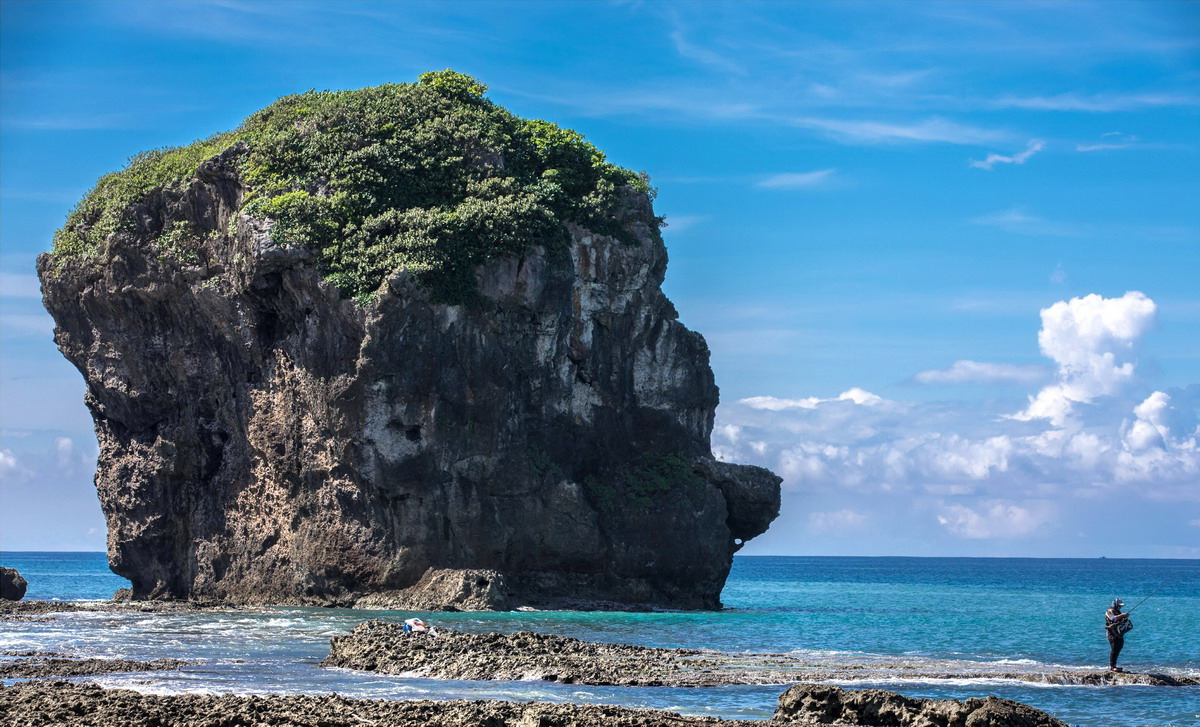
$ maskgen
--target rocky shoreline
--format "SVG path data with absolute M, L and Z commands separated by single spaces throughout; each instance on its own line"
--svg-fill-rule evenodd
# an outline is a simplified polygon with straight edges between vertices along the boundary
M 16 658 L 0 661 L 0 678 L 13 679 L 56 677 L 70 677 L 133 672 L 175 670 L 193 663 L 175 659 L 158 659 L 146 661 L 119 659 L 73 658 L 53 652 L 10 652 L 0 652 L 0 656 Z
M 253 611 L 261 612 L 269 610 L 265 607 L 240 605 L 214 601 L 147 601 L 117 600 L 108 601 L 0 601 L 0 620 L 9 621 L 23 621 L 40 618 L 52 614 L 78 612 L 180 613 L 214 612 L 219 613 L 243 613 Z
M 35 681 L 0 687 L 0 717 L 8 724 L 30 727 L 66 726 L 71 727 L 156 727 L 165 724 L 181 727 L 225 727 L 229 725 L 285 724 L 300 727 L 355 727 L 386 724 L 390 727 L 423 727 L 434 724 L 444 727 L 569 727 L 580 724 L 601 727 L 661 727 L 687 725 L 722 727 L 798 727 L 816 725 L 841 725 L 845 727 L 876 727 L 904 725 L 970 725 L 974 727 L 1066 727 L 1065 723 L 1025 704 L 996 698 L 957 700 L 914 699 L 882 690 L 848 690 L 822 685 L 799 684 L 782 693 L 774 716 L 768 720 L 733 720 L 681 715 L 674 712 L 599 705 L 555 704 L 540 702 L 519 703 L 494 700 L 415 701 L 359 700 L 334 695 L 316 696 L 153 695 L 62 681 Z
M 599 686 L 713 687 L 727 685 L 782 685 L 799 681 L 842 682 L 884 677 L 918 681 L 953 679 L 984 679 L 1017 680 L 1036 683 L 1093 685 L 1134 684 L 1161 686 L 1196 686 L 1200 680 L 1161 674 L 1073 670 L 1042 672 L 985 671 L 944 673 L 896 665 L 890 667 L 832 668 L 786 654 L 734 654 L 686 649 L 670 649 L 583 641 L 572 638 L 530 632 L 474 634 L 442 629 L 437 637 L 421 633 L 404 633 L 402 625 L 372 620 L 331 641 L 330 653 L 321 665 L 391 674 L 409 674 L 429 678 L 477 680 L 536 680 Z

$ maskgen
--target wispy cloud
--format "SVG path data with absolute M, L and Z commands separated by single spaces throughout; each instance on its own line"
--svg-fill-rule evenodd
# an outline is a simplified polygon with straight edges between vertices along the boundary
M 978 144 L 1003 140 L 1009 136 L 1006 132 L 962 124 L 945 119 L 936 117 L 913 123 L 899 123 L 868 120 L 853 120 L 804 117 L 792 119 L 791 123 L 798 127 L 822 132 L 838 141 L 854 144 L 923 143 Z
M 8 130 L 33 131 L 77 131 L 133 129 L 139 126 L 133 115 L 124 113 L 110 113 L 108 114 L 82 114 L 36 117 L 8 117 L 0 118 L 0 127 Z
M 682 57 L 702 64 L 717 70 L 740 75 L 746 72 L 740 65 L 707 47 L 688 42 L 681 27 L 670 32 L 669 36 L 676 51 Z
M 759 181 L 756 186 L 764 188 L 777 189 L 786 189 L 809 188 L 821 186 L 827 183 L 837 170 L 831 168 L 809 172 L 795 173 L 780 173 L 771 175 Z
M 1085 95 L 1076 93 L 1065 93 L 1049 96 L 1006 96 L 990 101 L 992 108 L 1012 108 L 1045 111 L 1102 112 L 1134 111 L 1166 107 L 1200 106 L 1200 95 L 1177 93 L 1119 94 L 1106 93 Z
M 1046 367 L 1035 365 L 1021 365 L 979 362 L 968 360 L 959 360 L 947 368 L 922 371 L 913 377 L 916 382 L 927 384 L 950 384 L 981 383 L 985 384 L 1008 383 L 1032 384 L 1046 379 L 1050 372 Z
M 666 219 L 666 230 L 668 234 L 675 233 L 681 233 L 698 225 L 709 219 L 709 215 L 668 215 Z
M 1045 142 L 1040 139 L 1033 139 L 1028 142 L 1026 149 L 1011 156 L 994 153 L 989 153 L 984 160 L 969 160 L 969 166 L 990 171 L 997 164 L 1007 164 L 1022 165 L 1030 158 L 1044 148 Z
M 1021 207 L 1017 206 L 1008 210 L 978 217 L 971 220 L 973 224 L 995 228 L 1016 234 L 1039 236 L 1068 237 L 1079 237 L 1084 231 L 1078 227 L 1049 221 L 1039 217 L 1027 214 Z
M 1103 141 L 1097 143 L 1085 144 L 1081 143 L 1076 145 L 1076 151 L 1083 152 L 1089 152 L 1125 149 L 1129 148 L 1140 142 L 1140 138 L 1135 135 L 1125 135 L 1119 132 L 1108 132 L 1100 136 Z

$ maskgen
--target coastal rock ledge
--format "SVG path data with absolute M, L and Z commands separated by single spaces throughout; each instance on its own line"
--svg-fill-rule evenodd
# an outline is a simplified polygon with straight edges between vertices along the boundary
M 107 522 L 111 569 L 131 581 L 133 599 L 211 599 L 248 603 L 350 605 L 370 594 L 374 604 L 436 603 L 444 608 L 587 607 L 714 609 L 737 550 L 778 516 L 780 479 L 765 469 L 715 461 L 708 445 L 718 396 L 704 338 L 684 327 L 661 289 L 668 261 L 646 189 L 608 185 L 604 221 L 545 216 L 561 231 L 520 245 L 520 223 L 486 217 L 492 208 L 527 210 L 506 174 L 518 165 L 489 147 L 449 150 L 476 197 L 460 202 L 454 213 L 386 211 L 357 227 L 360 236 L 419 218 L 477 227 L 481 236 L 512 222 L 504 248 L 462 265 L 449 256 L 433 274 L 417 265 L 392 268 L 377 286 L 356 291 L 334 273 L 365 257 L 333 257 L 341 241 L 313 243 L 281 234 L 293 203 L 327 209 L 335 182 L 314 172 L 312 186 L 269 197 L 248 178 L 275 161 L 247 130 L 245 137 L 199 163 L 185 178 L 145 190 L 116 212 L 82 205 L 54 249 L 37 260 L 45 305 L 56 322 L 55 341 L 84 377 L 100 448 L 95 484 Z M 345 104 L 361 93 L 401 93 L 449 113 L 498 113 L 475 93 L 406 86 L 324 96 L 284 110 L 308 114 L 317 103 Z M 307 118 L 278 128 L 309 144 L 327 123 Z M 455 303 L 435 284 L 458 270 L 451 293 L 466 291 Z M 555 175 L 535 169 L 530 188 L 545 189 Z M 468 247 L 476 239 L 465 233 L 452 244 Z

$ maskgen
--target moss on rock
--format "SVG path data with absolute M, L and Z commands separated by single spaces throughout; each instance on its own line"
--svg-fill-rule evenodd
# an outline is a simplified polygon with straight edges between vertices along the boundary
M 650 212 L 631 212 L 621 203 L 626 189 L 653 195 L 646 176 L 614 165 L 580 134 L 546 121 L 522 119 L 484 97 L 487 87 L 467 75 L 446 70 L 422 74 L 416 83 L 390 84 L 350 91 L 315 91 L 284 97 L 245 120 L 238 128 L 183 147 L 153 150 L 135 155 L 124 170 L 105 175 L 77 206 L 55 236 L 53 254 L 61 260 L 99 255 L 112 235 L 136 234 L 130 208 L 156 189 L 187 186 L 202 162 L 242 142 L 246 149 L 238 158 L 239 172 L 246 190 L 240 214 L 273 221 L 272 237 L 278 245 L 311 248 L 323 275 L 347 296 L 370 297 L 390 272 L 405 268 L 417 276 L 440 302 L 464 303 L 475 293 L 471 269 L 492 257 L 517 254 L 539 245 L 552 251 L 567 245 L 567 222 L 635 244 L 635 224 L 657 235 L 662 221 Z

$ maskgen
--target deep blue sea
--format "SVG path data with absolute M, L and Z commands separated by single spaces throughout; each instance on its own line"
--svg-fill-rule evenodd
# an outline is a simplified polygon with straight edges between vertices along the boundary
M 1030 703 L 1073 725 L 1200 725 L 1200 687 L 1082 686 L 1037 684 L 995 678 L 909 681 L 886 678 L 887 667 L 904 664 L 939 673 L 1047 671 L 1106 667 L 1107 647 L 1102 628 L 1103 613 L 1114 596 L 1132 606 L 1162 585 L 1162 589 L 1137 609 L 1120 663 L 1128 670 L 1200 676 L 1200 560 L 791 557 L 737 557 L 723 596 L 725 611 L 638 613 L 533 612 L 418 614 L 431 622 L 466 631 L 534 630 L 592 640 L 740 652 L 789 652 L 829 666 L 861 666 L 864 679 L 836 683 L 854 687 L 884 687 L 907 695 L 960 698 L 991 694 Z M 783 686 L 702 689 L 586 687 L 537 682 L 473 682 L 424 679 L 318 668 L 331 638 L 370 618 L 401 620 L 413 613 L 327 609 L 276 608 L 241 614 L 68 613 L 40 622 L 0 622 L 0 650 L 46 650 L 79 655 L 144 659 L 171 657 L 199 662 L 181 671 L 88 677 L 81 680 L 151 692 L 329 693 L 378 698 L 489 698 L 607 703 L 744 719 L 768 719 Z M 105 600 L 126 581 L 110 573 L 102 553 L 30 553 L 0 552 L 0 564 L 17 568 L 29 581 L 28 599 Z

